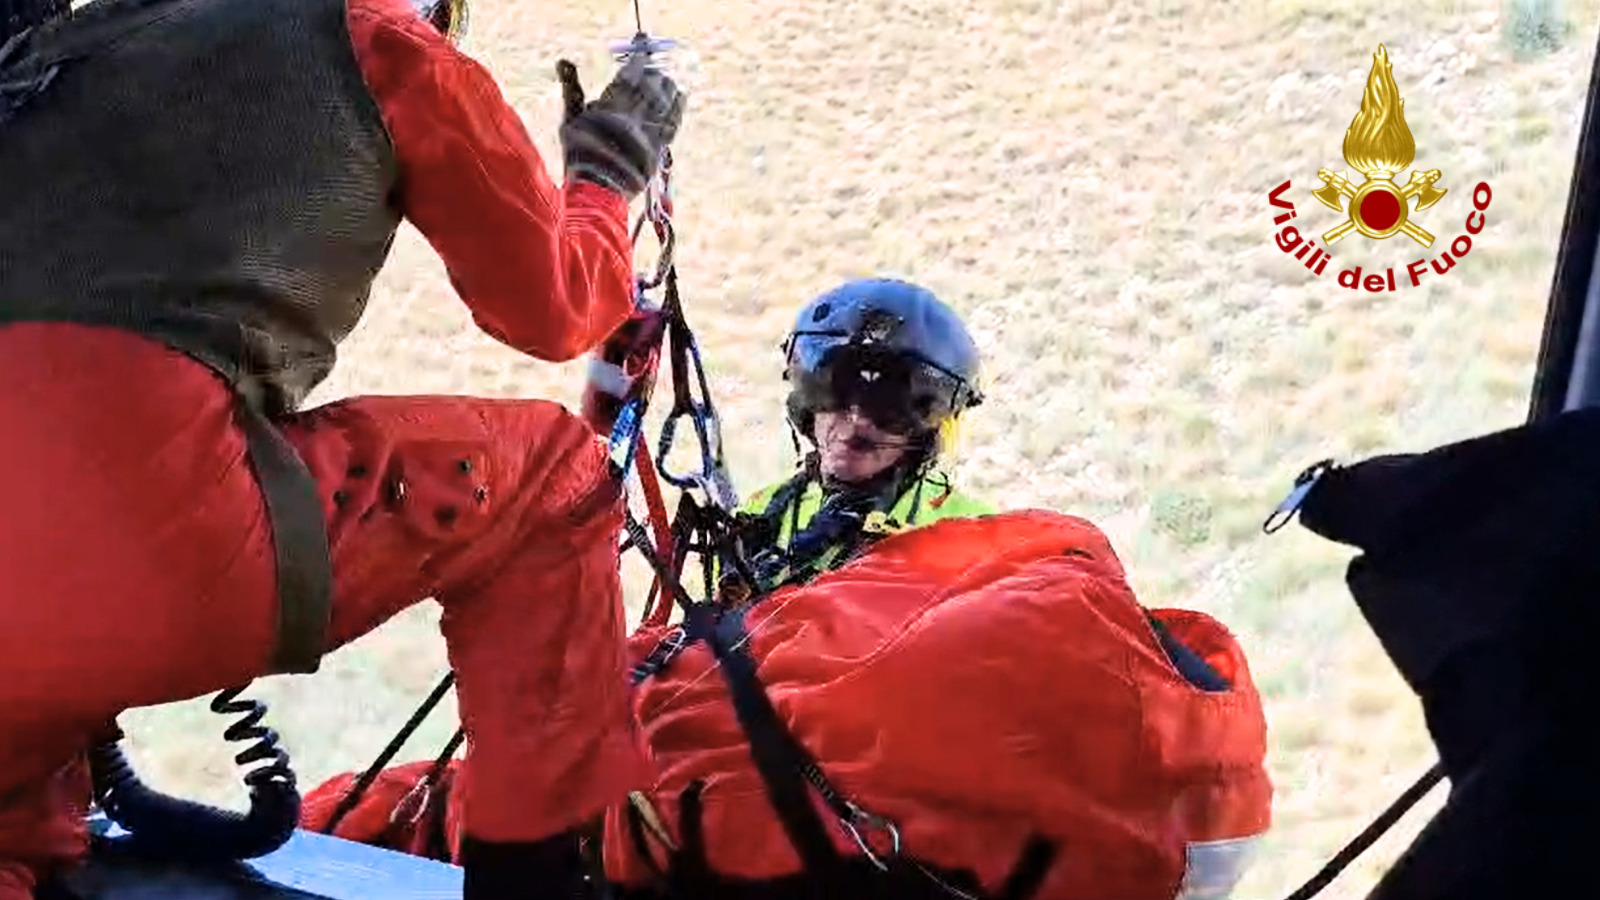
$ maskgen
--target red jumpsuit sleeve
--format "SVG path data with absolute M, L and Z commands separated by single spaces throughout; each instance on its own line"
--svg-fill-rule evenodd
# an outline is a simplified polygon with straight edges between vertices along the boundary
M 627 203 L 618 193 L 580 181 L 557 186 L 522 122 L 486 69 L 459 51 L 415 12 L 408 0 L 348 0 L 348 23 L 357 60 L 389 133 L 399 165 L 400 209 L 442 258 L 453 286 L 482 330 L 508 346 L 545 361 L 559 362 L 577 358 L 617 328 L 632 311 L 634 278 Z

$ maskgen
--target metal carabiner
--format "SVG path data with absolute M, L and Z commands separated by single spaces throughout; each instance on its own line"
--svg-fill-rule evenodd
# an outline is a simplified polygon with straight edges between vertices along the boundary
M 640 278 L 639 282 L 641 289 L 651 289 L 661 285 L 674 264 L 675 232 L 669 220 L 659 223 L 652 222 L 661 248 L 656 264 L 653 276 L 649 279 Z M 647 217 L 641 216 L 634 229 L 631 238 L 632 242 L 636 245 Z
M 654 277 L 649 280 L 640 280 L 641 287 L 645 289 L 653 288 L 662 284 L 674 264 L 676 239 L 672 221 L 672 207 L 670 182 L 672 159 L 670 148 L 664 148 L 661 154 L 659 171 L 646 188 L 644 209 L 636 222 L 631 235 L 631 242 L 636 246 L 647 220 L 652 226 L 661 250 L 656 262 Z
M 1333 459 L 1324 459 L 1313 464 L 1301 472 L 1296 478 L 1290 492 L 1277 506 L 1264 522 L 1261 528 L 1265 534 L 1273 534 L 1288 524 L 1311 492 L 1326 474 L 1335 467 Z
M 718 463 L 713 466 L 710 472 L 697 477 L 698 487 L 710 498 L 713 503 L 725 512 L 733 512 L 738 506 L 738 497 L 726 465 Z
M 664 480 L 682 490 L 697 489 L 703 492 L 712 502 L 729 513 L 738 506 L 737 495 L 721 453 L 720 419 L 706 405 L 692 401 L 687 409 L 673 409 L 663 423 L 656 456 L 658 474 Z M 673 445 L 678 421 L 687 415 L 694 427 L 700 455 L 700 469 L 678 474 L 670 470 L 667 459 Z
M 689 643 L 688 629 L 680 624 L 661 640 L 664 654 L 664 661 L 669 661 L 673 659 L 685 649 Z
M 660 476 L 675 487 L 685 489 L 695 486 L 695 476 L 704 476 L 715 463 L 709 447 L 710 433 L 707 423 L 708 416 L 703 405 L 690 400 L 688 406 L 675 408 L 669 412 L 662 425 L 657 448 L 657 466 Z M 690 472 L 682 475 L 674 474 L 669 467 L 667 460 L 675 440 L 678 422 L 687 416 L 694 427 L 696 440 L 699 445 L 701 468 L 698 472 Z
M 901 837 L 898 827 L 888 819 L 870 812 L 848 800 L 841 800 L 849 815 L 839 819 L 843 827 L 868 860 L 881 871 L 888 871 L 888 865 L 872 846 L 858 825 L 874 830 L 885 832 L 890 838 L 890 851 L 887 858 L 891 859 L 899 857 L 901 850 Z

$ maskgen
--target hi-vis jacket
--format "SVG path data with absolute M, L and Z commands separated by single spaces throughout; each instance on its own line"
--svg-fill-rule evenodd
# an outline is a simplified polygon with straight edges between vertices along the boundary
M 868 525 L 880 525 L 890 532 L 923 525 L 949 518 L 988 515 L 998 510 L 986 501 L 955 490 L 948 473 L 934 468 L 902 493 L 880 523 L 874 521 Z M 776 512 L 780 518 L 777 539 L 778 547 L 787 546 L 795 531 L 804 529 L 815 517 L 823 502 L 824 490 L 818 482 L 812 479 L 794 501 Z M 738 512 L 759 515 L 766 511 L 775 494 L 786 486 L 787 481 L 772 484 L 755 492 L 739 507 Z

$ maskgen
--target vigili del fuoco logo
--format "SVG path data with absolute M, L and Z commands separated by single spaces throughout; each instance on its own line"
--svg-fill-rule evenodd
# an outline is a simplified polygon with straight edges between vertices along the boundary
M 1284 211 L 1272 220 L 1280 229 L 1274 238 L 1279 249 L 1301 261 L 1307 270 L 1320 277 L 1329 273 L 1330 247 L 1355 234 L 1373 241 L 1384 241 L 1401 234 L 1432 253 L 1407 264 L 1398 280 L 1393 265 L 1381 271 L 1372 266 L 1364 275 L 1361 264 L 1333 272 L 1338 285 L 1353 290 L 1361 288 L 1374 293 L 1396 290 L 1399 285 L 1419 286 L 1425 275 L 1445 275 L 1472 250 L 1473 236 L 1481 233 L 1492 194 L 1486 181 L 1473 187 L 1472 208 L 1465 220 L 1465 230 L 1445 247 L 1434 250 L 1435 237 L 1414 214 L 1426 212 L 1449 192 L 1439 185 L 1444 176 L 1440 169 L 1413 170 L 1403 187 L 1396 177 L 1413 163 L 1417 146 L 1404 117 L 1404 102 L 1392 75 L 1386 48 L 1381 44 L 1369 74 L 1360 107 L 1346 133 L 1342 149 L 1345 162 L 1365 179 L 1358 183 L 1341 173 L 1322 167 L 1317 174 L 1323 185 L 1309 192 L 1325 206 L 1341 214 L 1345 220 L 1321 234 L 1322 247 L 1289 222 L 1299 214 L 1285 195 L 1292 185 L 1287 179 L 1268 194 L 1271 205 Z

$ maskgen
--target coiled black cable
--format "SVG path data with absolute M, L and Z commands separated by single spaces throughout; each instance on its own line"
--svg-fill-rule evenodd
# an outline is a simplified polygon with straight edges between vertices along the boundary
M 242 779 L 249 790 L 249 811 L 241 813 L 167 795 L 142 783 L 117 742 L 106 742 L 89 751 L 95 799 L 107 816 L 129 834 L 103 840 L 144 858 L 203 863 L 234 861 L 259 857 L 275 851 L 291 838 L 299 821 L 301 798 L 288 753 L 279 745 L 279 734 L 262 723 L 268 709 L 263 702 L 241 698 L 247 685 L 219 692 L 208 705 L 212 712 L 224 715 L 244 715 L 225 729 L 222 736 L 230 743 L 253 742 L 233 757 L 241 767 L 268 760 L 269 764 L 249 770 Z

